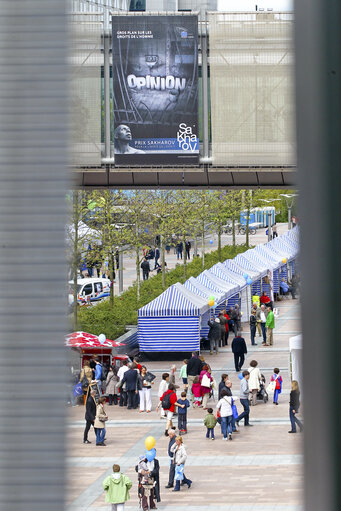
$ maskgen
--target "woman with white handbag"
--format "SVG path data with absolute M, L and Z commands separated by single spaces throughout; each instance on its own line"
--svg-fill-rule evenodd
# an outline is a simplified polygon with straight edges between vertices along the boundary
M 211 374 L 211 370 L 209 365 L 205 364 L 203 367 L 201 372 L 199 376 L 199 380 L 201 388 L 202 401 L 202 405 L 203 409 L 207 410 L 207 402 L 211 391 L 211 387 L 213 382 L 213 378 Z

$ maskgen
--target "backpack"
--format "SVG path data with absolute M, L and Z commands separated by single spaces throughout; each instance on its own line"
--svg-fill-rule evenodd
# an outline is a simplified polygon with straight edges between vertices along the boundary
M 170 399 L 171 394 L 170 393 L 166 393 L 163 398 L 161 402 L 161 405 L 164 410 L 169 410 L 171 406 L 171 397 Z

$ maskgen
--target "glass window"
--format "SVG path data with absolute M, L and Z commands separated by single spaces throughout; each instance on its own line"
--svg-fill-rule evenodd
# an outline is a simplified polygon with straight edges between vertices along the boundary
M 92 285 L 91 283 L 86 285 L 85 285 L 83 289 L 82 294 L 89 295 L 92 293 Z
M 101 293 L 103 289 L 102 283 L 100 282 L 96 282 L 95 284 L 94 282 L 95 292 L 96 293 Z
M 131 0 L 130 2 L 130 6 L 129 11 L 145 11 L 146 9 L 146 0 Z

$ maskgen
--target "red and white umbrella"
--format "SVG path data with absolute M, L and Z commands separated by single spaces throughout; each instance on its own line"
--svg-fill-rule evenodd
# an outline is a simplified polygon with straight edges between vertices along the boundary
M 100 341 L 98 336 L 89 333 L 78 331 L 65 336 L 65 345 L 69 347 L 90 348 L 107 348 L 120 347 L 121 343 L 111 340 L 107 339 Z

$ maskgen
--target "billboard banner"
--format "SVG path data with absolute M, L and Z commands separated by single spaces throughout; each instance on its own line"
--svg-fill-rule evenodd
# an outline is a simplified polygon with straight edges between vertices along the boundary
M 115 161 L 116 165 L 135 165 L 140 166 L 163 165 L 195 165 L 199 164 L 198 113 L 198 23 L 197 16 L 188 15 L 148 16 L 114 15 L 112 19 L 113 63 L 113 106 Z

